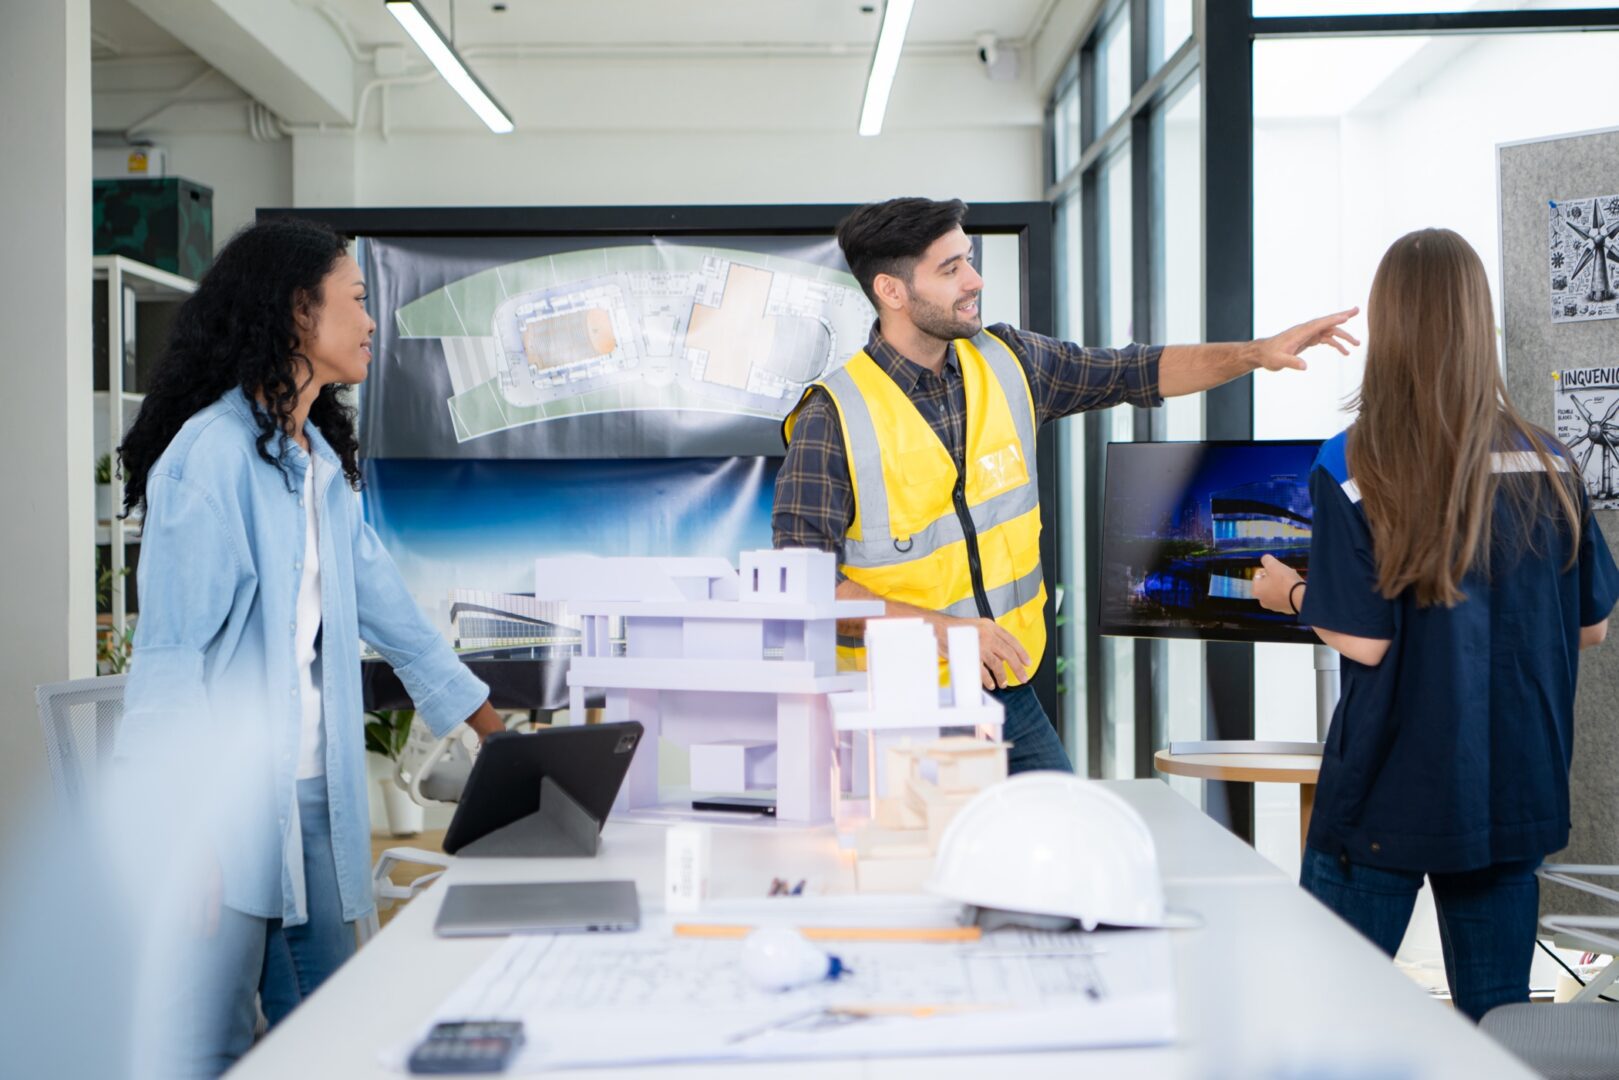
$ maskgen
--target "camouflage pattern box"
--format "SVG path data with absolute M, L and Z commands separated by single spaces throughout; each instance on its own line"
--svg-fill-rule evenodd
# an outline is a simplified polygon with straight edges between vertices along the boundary
M 187 180 L 167 177 L 163 179 L 94 180 L 94 253 L 123 255 L 191 279 L 198 279 L 213 259 L 212 189 Z

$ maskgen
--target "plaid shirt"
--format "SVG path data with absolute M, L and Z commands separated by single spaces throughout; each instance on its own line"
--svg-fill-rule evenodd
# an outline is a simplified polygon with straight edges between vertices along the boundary
M 805 547 L 841 553 L 842 543 L 854 518 L 854 500 L 838 412 L 828 393 L 817 387 L 802 404 L 775 487 L 772 523 L 775 547 Z M 1088 348 L 999 324 L 986 329 L 1009 346 L 1024 368 L 1035 406 L 1037 426 L 1057 418 L 1127 402 L 1147 408 L 1160 404 L 1158 368 L 1161 347 L 1132 344 L 1122 349 Z M 952 343 L 939 375 L 909 360 L 883 339 L 875 324 L 865 351 L 896 382 L 950 452 L 959 472 L 965 453 L 966 401 L 960 366 Z

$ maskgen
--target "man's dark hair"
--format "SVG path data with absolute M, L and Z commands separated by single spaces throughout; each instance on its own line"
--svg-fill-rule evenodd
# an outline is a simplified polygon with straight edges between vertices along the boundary
M 837 230 L 837 239 L 851 271 L 874 306 L 878 304 L 872 285 L 877 275 L 886 274 L 900 278 L 909 285 L 917 262 L 931 244 L 963 223 L 967 208 L 961 200 L 936 201 L 918 197 L 903 197 L 860 207 L 841 222 Z

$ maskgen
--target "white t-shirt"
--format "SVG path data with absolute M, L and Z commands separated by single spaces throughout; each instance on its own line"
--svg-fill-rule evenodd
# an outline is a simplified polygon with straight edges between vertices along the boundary
M 315 497 L 313 461 L 306 469 L 303 484 L 303 503 L 306 509 L 306 532 L 301 578 L 296 607 L 295 652 L 299 675 L 301 714 L 299 756 L 296 778 L 302 780 L 324 775 L 324 743 L 320 659 L 318 645 L 322 620 L 317 501 Z

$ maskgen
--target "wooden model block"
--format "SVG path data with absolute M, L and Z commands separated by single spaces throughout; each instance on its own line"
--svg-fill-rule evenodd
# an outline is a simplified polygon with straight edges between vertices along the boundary
M 913 893 L 920 892 L 931 874 L 934 860 L 932 854 L 920 857 L 904 858 L 860 859 L 856 866 L 856 886 L 858 891 L 870 893 Z

